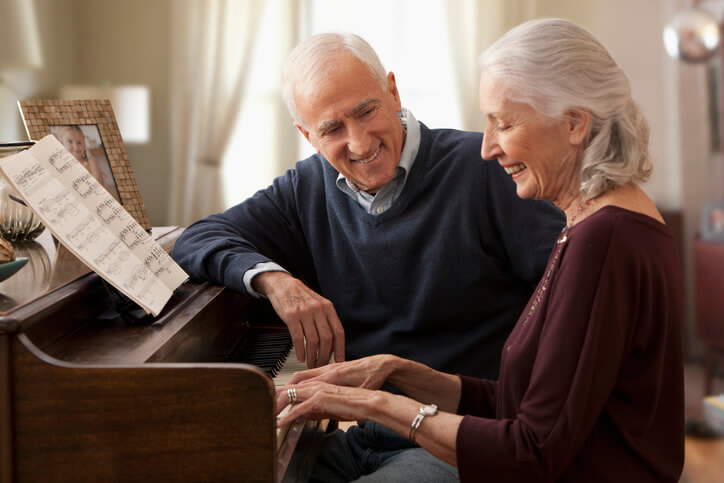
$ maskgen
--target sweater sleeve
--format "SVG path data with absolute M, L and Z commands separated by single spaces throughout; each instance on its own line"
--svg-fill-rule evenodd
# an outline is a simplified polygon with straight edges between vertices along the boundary
M 495 417 L 495 390 L 496 382 L 494 381 L 467 376 L 459 375 L 461 382 L 461 397 L 457 411 L 457 414 L 464 415 L 473 415 L 481 417 L 490 418 Z
M 525 381 L 519 406 L 500 419 L 485 419 L 472 415 L 465 416 L 457 434 L 458 465 L 462 481 L 482 473 L 492 481 L 556 481 L 564 473 L 601 420 L 605 405 L 612 404 L 611 399 L 621 398 L 625 410 L 611 416 L 619 420 L 615 422 L 644 435 L 653 402 L 649 405 L 650 398 L 659 396 L 642 381 L 658 380 L 663 363 L 664 343 L 657 335 L 662 329 L 654 323 L 641 321 L 638 303 L 648 303 L 668 294 L 651 292 L 651 275 L 639 260 L 645 242 L 640 239 L 626 244 L 611 242 L 612 236 L 598 235 L 575 241 L 572 235 L 558 270 L 558 277 L 549 287 L 549 301 L 544 312 L 544 322 L 534 331 L 532 320 L 507 342 L 503 362 L 505 377 Z M 646 326 L 653 327 L 640 340 L 639 356 L 646 357 L 646 370 L 640 363 L 627 372 L 625 365 L 632 350 L 635 329 L 644 331 Z M 620 378 L 634 373 L 640 384 L 622 384 Z M 632 397 L 643 399 L 632 410 L 627 400 Z M 535 351 L 524 342 L 529 333 L 534 340 Z M 515 361 L 526 357 L 534 359 L 532 365 Z M 516 365 L 523 368 L 516 372 Z
M 293 272 L 307 247 L 296 211 L 295 191 L 296 181 L 296 170 L 290 170 L 275 180 L 271 186 L 258 192 L 250 198 L 222 213 L 212 215 L 197 221 L 184 230 L 173 248 L 172 256 L 192 278 L 208 280 L 246 294 L 243 278 L 247 270 L 262 262 L 274 262 Z

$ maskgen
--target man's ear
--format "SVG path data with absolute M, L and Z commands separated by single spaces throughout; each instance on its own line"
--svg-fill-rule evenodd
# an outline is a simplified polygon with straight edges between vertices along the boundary
M 585 109 L 572 109 L 566 113 L 566 118 L 568 122 L 569 136 L 569 142 L 573 145 L 580 145 L 586 138 L 589 132 L 591 123 L 591 112 Z
M 402 107 L 401 101 L 398 90 L 396 85 L 396 81 L 394 73 L 390 71 L 387 75 L 387 90 L 393 97 L 396 102 L 398 112 Z
M 320 153 L 319 149 L 316 146 L 312 140 L 310 136 L 310 132 L 303 127 L 299 124 L 295 122 L 294 125 L 301 133 L 305 138 L 315 149 L 317 153 Z

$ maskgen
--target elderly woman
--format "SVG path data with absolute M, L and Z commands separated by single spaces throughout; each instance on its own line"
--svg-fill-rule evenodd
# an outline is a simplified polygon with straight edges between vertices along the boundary
M 481 55 L 480 109 L 487 122 L 481 156 L 498 162 L 515 181 L 519 197 L 549 199 L 566 213 L 567 224 L 557 241 L 542 279 L 503 348 L 499 381 L 483 380 L 445 374 L 392 355 L 380 355 L 296 373 L 291 384 L 277 390 L 277 408 L 294 403 L 278 423 L 283 426 L 299 416 L 375 421 L 412 440 L 433 455 L 457 468 L 461 481 L 657 481 L 677 482 L 683 465 L 683 438 L 682 285 L 673 238 L 651 199 L 637 186 L 650 176 L 647 123 L 631 97 L 628 79 L 604 47 L 587 31 L 567 21 L 551 19 L 528 22 L 512 29 Z M 404 395 L 378 390 L 385 381 L 397 387 Z

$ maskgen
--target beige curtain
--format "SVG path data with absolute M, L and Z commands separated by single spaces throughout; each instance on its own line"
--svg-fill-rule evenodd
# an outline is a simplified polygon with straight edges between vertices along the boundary
M 446 12 L 456 79 L 458 87 L 458 101 L 460 105 L 463 119 L 463 129 L 481 131 L 484 127 L 478 106 L 478 86 L 480 74 L 478 60 L 480 53 L 511 27 L 536 16 L 538 3 L 536 0 L 448 0 Z
M 222 164 L 223 196 L 227 207 L 242 201 L 260 189 L 267 187 L 275 178 L 294 165 L 299 158 L 299 142 L 301 135 L 293 126 L 292 120 L 282 99 L 282 70 L 288 54 L 300 39 L 298 35 L 300 22 L 308 0 L 266 0 L 261 26 L 256 39 L 243 109 L 233 130 L 232 138 L 224 155 Z
M 458 98 L 463 115 L 464 129 L 480 131 L 485 127 L 478 109 L 478 86 L 480 74 L 478 60 L 479 54 L 512 27 L 531 19 L 543 17 L 563 17 L 588 27 L 596 16 L 597 2 L 577 2 L 569 0 L 447 0 L 446 5 L 447 19 L 458 90 Z
M 171 194 L 170 223 L 186 227 L 192 221 L 225 208 L 221 186 L 221 160 L 237 117 L 242 107 L 253 45 L 265 4 L 264 0 L 175 0 L 171 3 L 172 31 L 171 86 Z

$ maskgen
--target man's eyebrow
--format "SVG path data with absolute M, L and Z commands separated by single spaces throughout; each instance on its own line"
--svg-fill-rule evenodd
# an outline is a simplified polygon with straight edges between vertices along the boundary
M 356 106 L 345 115 L 352 117 L 366 110 L 371 106 L 376 106 L 382 103 L 378 98 L 369 98 L 363 100 Z M 338 120 L 330 120 L 328 121 L 323 121 L 317 128 L 317 133 L 323 133 L 330 129 L 341 126 L 343 123 Z
M 355 107 L 350 111 L 349 116 L 353 116 L 361 112 L 366 110 L 368 108 L 373 105 L 377 105 L 382 104 L 380 100 L 376 98 L 369 98 L 363 100 Z
M 328 121 L 323 121 L 317 128 L 317 132 L 319 133 L 323 133 L 330 129 L 341 126 L 343 122 L 336 120 L 332 120 Z

